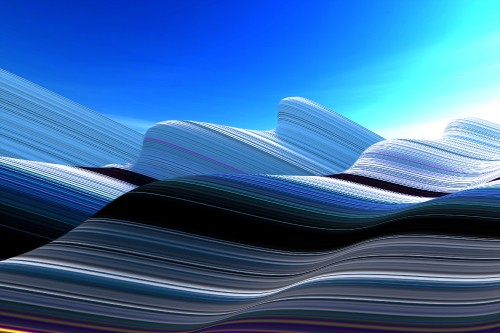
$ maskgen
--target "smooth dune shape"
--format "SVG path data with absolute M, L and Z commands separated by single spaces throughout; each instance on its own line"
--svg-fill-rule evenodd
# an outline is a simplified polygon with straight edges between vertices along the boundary
M 135 188 L 134 184 L 96 172 L 74 167 L 2 157 L 0 158 L 0 258 L 4 259 L 27 251 L 49 242 L 67 232 L 84 221 L 105 205 L 121 195 Z
M 499 240 L 452 236 L 406 235 L 380 237 L 335 251 L 307 252 L 248 246 L 117 219 L 93 218 L 59 239 L 27 254 L 0 262 L 0 322 L 6 328 L 39 332 L 333 332 L 494 332 L 500 328 L 500 279 L 498 273 L 500 250 Z
M 0 332 L 62 333 L 271 332 L 277 333 L 336 332 L 347 333 L 418 332 L 500 332 L 500 125 L 473 118 L 451 122 L 440 140 L 387 140 L 315 103 L 302 98 L 286 98 L 280 102 L 277 129 L 270 131 L 253 131 L 191 121 L 171 121 L 157 124 L 147 132 L 142 151 L 129 149 L 135 141 L 100 117 L 55 95 L 7 73 L 0 73 L 0 105 L 8 111 L 0 139 L 6 148 L 34 159 L 55 159 L 59 164 L 37 162 L 9 157 L 0 157 L 0 232 L 2 257 L 16 256 L 0 261 Z M 42 150 L 41 140 L 60 135 L 59 150 Z M 82 137 L 76 128 L 88 126 L 97 128 Z M 37 128 L 40 120 L 38 136 L 29 137 L 29 128 Z M 96 144 L 92 147 L 85 146 L 87 139 Z M 10 248 L 13 238 L 19 246 Z M 117 139 L 108 142 L 107 134 Z
M 451 124 L 444 139 L 435 141 L 392 140 L 370 147 L 351 170 L 366 165 L 377 170 L 412 170 L 421 155 L 423 161 L 431 150 L 432 160 L 443 168 L 419 168 L 421 174 L 434 173 L 436 182 L 455 174 L 446 170 L 462 170 L 474 175 L 476 180 L 449 194 L 433 191 L 450 189 L 388 180 L 375 180 L 368 184 L 335 177 L 231 174 L 179 177 L 150 183 L 134 189 L 114 200 L 81 225 L 54 241 L 28 253 L 0 262 L 0 321 L 4 328 L 40 332 L 340 332 L 498 332 L 500 328 L 500 180 L 495 180 L 495 139 L 500 133 L 493 125 L 477 120 L 462 120 Z M 360 164 L 381 147 L 394 147 L 405 154 L 390 153 L 392 160 L 372 158 L 372 163 Z M 470 130 L 471 124 L 490 131 Z M 459 139 L 461 144 L 449 144 Z M 429 193 L 441 193 L 433 198 Z
M 100 114 L 15 75 L 0 69 L 0 156 L 69 165 L 101 166 L 112 163 L 125 163 L 133 161 L 139 154 L 143 138 L 141 134 Z
M 97 213 L 95 217 L 121 219 L 156 226 L 165 227 L 183 232 L 191 232 L 213 238 L 239 242 L 253 246 L 261 246 L 286 250 L 322 250 L 335 248 L 375 236 L 396 232 L 440 232 L 479 236 L 500 234 L 499 222 L 500 214 L 500 180 L 435 199 L 408 195 L 333 178 L 313 176 L 229 175 L 213 176 L 193 176 L 150 183 L 130 192 L 115 200 Z
M 298 97 L 284 98 L 279 104 L 277 129 L 268 131 L 256 131 L 194 121 L 169 121 L 158 123 L 147 131 L 140 157 L 131 165 L 121 166 L 133 171 L 159 179 L 165 179 L 180 176 L 206 174 L 230 174 L 237 173 L 260 174 L 317 175 L 339 172 L 349 167 L 367 147 L 383 138 L 354 122 L 312 101 Z
M 402 139 L 386 140 L 373 145 L 366 150 L 350 169 L 345 170 L 344 174 L 365 177 L 380 180 L 421 190 L 444 193 L 451 193 L 473 187 L 500 177 L 500 125 L 476 118 L 467 118 L 453 121 L 447 127 L 442 138 L 438 140 L 418 140 Z

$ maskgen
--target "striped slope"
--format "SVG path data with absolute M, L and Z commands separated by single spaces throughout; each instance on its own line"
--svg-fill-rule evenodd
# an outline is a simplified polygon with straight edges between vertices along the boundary
M 441 232 L 468 235 L 487 236 L 500 235 L 497 221 L 500 217 L 500 180 L 437 198 L 431 198 L 408 195 L 339 179 L 315 176 L 229 175 L 184 177 L 150 183 L 121 196 L 96 213 L 95 217 L 123 220 L 192 233 L 254 246 L 260 246 L 286 250 L 322 250 L 335 248 L 380 235 L 397 232 L 411 233 L 415 232 L 426 233 Z
M 140 157 L 130 166 L 122 166 L 133 171 L 159 179 L 165 179 L 180 176 L 204 174 L 243 173 L 258 174 L 320 175 L 342 171 L 350 166 L 368 146 L 383 139 L 378 135 L 342 116 L 318 104 L 303 98 L 284 98 L 279 104 L 278 125 L 275 130 L 265 131 L 248 130 L 213 124 L 191 121 L 170 121 L 158 123 L 147 131 Z
M 441 140 L 387 140 L 315 103 L 302 98 L 288 98 L 280 101 L 277 128 L 271 131 L 254 131 L 191 121 L 170 121 L 154 125 L 147 133 L 139 156 L 140 136 L 62 98 L 5 72 L 0 72 L 3 141 L 7 142 L 0 158 L 0 214 L 3 257 L 21 254 L 0 262 L 0 332 L 74 333 L 101 332 L 295 332 L 500 332 L 500 126 L 475 118 L 452 121 Z M 59 165 L 25 160 L 11 156 L 55 162 Z M 10 252 L 13 239 L 20 245 L 17 253 Z
M 442 194 L 451 193 L 476 186 L 500 177 L 500 125 L 476 118 L 457 119 L 448 125 L 441 140 L 410 140 L 406 139 L 386 140 L 373 145 L 366 150 L 351 168 L 341 174 L 333 177 L 366 183 L 379 181 L 424 191 Z
M 142 135 L 106 117 L 8 72 L 0 69 L 0 156 L 71 165 L 100 166 L 111 163 L 126 163 L 135 159 L 140 151 L 142 140 Z
M 435 235 L 436 216 L 441 215 L 441 233 L 455 234 L 459 232 L 474 234 L 478 215 L 482 216 L 484 231 L 498 236 L 498 219 L 500 215 L 500 183 L 491 183 L 487 187 L 463 191 L 442 198 L 425 200 L 323 177 L 284 177 L 234 175 L 230 176 L 195 177 L 157 182 L 135 189 L 115 200 L 92 218 L 59 239 L 26 254 L 0 262 L 0 321 L 5 328 L 39 332 L 223 332 L 482 332 L 500 330 L 500 280 L 499 275 L 500 241 L 496 239 Z M 377 224 L 389 221 L 396 225 L 393 229 L 377 228 Z M 408 235 L 416 225 L 420 234 Z M 370 239 L 361 242 L 359 237 Z
M 493 180 L 495 137 L 500 136 L 494 126 L 478 120 L 463 120 L 451 124 L 444 139 L 432 142 L 392 140 L 372 147 L 361 158 L 366 160 L 370 152 L 395 142 L 400 144 L 400 154 L 390 161 L 373 158 L 371 166 L 384 170 L 413 169 L 420 155 L 447 170 L 464 170 L 482 181 L 469 182 L 462 190 L 422 185 L 360 176 L 374 181 L 370 185 L 337 177 L 233 174 L 181 177 L 153 182 L 134 189 L 114 200 L 85 222 L 55 241 L 25 254 L 0 262 L 0 321 L 5 329 L 41 332 L 340 332 L 498 332 L 500 328 L 500 180 Z M 485 136 L 482 129 L 453 131 L 453 126 L 464 123 L 491 129 Z M 436 168 L 420 167 L 421 174 L 436 172 Z M 440 171 L 437 181 L 455 173 Z M 439 196 L 427 195 L 437 189 L 441 191 Z M 491 167 L 482 168 L 486 161 Z
M 0 156 L 0 258 L 7 258 L 30 250 L 48 242 L 62 235 L 82 222 L 112 200 L 135 187 L 153 180 L 131 172 L 118 169 L 115 174 L 109 174 L 114 169 L 96 169 L 92 171 L 74 167 L 9 158 Z M 102 173 L 107 171 L 108 175 Z

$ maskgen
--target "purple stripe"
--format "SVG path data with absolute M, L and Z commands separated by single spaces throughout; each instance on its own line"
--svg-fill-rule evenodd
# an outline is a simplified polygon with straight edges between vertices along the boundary
M 205 159 L 230 169 L 239 173 L 245 173 L 243 174 L 247 173 L 243 171 L 231 166 L 219 161 L 191 150 L 165 141 L 153 138 L 146 138 L 143 140 L 148 141 L 152 141 L 156 142 L 176 148 L 184 151 L 197 156 Z

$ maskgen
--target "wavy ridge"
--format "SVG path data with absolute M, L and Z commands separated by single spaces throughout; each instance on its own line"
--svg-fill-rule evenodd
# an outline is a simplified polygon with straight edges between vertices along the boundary
M 385 140 L 370 146 L 350 168 L 344 171 L 345 174 L 365 177 L 399 185 L 421 190 L 440 193 L 451 193 L 474 187 L 499 178 L 500 174 L 500 125 L 476 118 L 467 118 L 453 121 L 447 127 L 442 138 L 438 140 L 415 140 L 403 139 Z
M 101 166 L 112 163 L 125 163 L 133 161 L 139 154 L 143 136 L 139 133 L 100 114 L 6 71 L 0 68 L 0 156 L 71 165 Z
M 42 245 L 62 235 L 84 221 L 107 204 L 121 195 L 135 188 L 133 184 L 94 172 L 75 167 L 16 159 L 4 157 L 0 157 L 0 233 L 2 241 L 0 245 L 0 258 L 8 258 L 22 253 Z M 16 246 L 12 246 L 14 239 Z
M 214 176 L 194 176 L 155 182 L 141 187 L 117 199 L 98 212 L 95 217 L 125 220 L 157 226 L 162 226 L 185 232 L 191 232 L 215 238 L 280 249 L 322 250 L 351 244 L 357 241 L 394 232 L 442 232 L 456 234 L 496 235 L 495 227 L 500 216 L 498 197 L 500 185 L 498 181 L 434 199 L 407 195 L 334 178 L 311 176 L 230 175 Z M 167 207 L 170 215 L 184 217 L 180 219 L 173 218 L 166 220 L 159 217 Z M 473 219 L 483 219 L 474 224 L 470 224 Z M 439 218 L 440 224 L 434 223 L 434 218 Z M 199 223 L 208 218 L 211 223 Z
M 473 118 L 452 121 L 440 140 L 385 140 L 366 129 L 312 101 L 296 97 L 280 101 L 276 130 L 255 131 L 192 121 L 171 121 L 157 124 L 148 131 L 139 156 L 141 137 L 78 105 L 8 73 L 0 71 L 0 106 L 6 111 L 2 153 L 82 166 L 74 167 L 0 156 L 0 235 L 5 238 L 21 236 L 28 249 L 48 243 L 28 252 L 0 262 L 0 331 L 68 333 L 107 332 L 389 332 L 500 332 L 500 125 Z M 43 147 L 42 140 L 59 139 L 57 149 Z
M 493 182 L 433 199 L 407 195 L 334 178 L 313 176 L 238 175 L 194 176 L 154 182 L 132 190 L 107 205 L 90 219 L 57 240 L 26 254 L 0 262 L 0 288 L 5 298 L 0 301 L 0 318 L 14 328 L 63 332 L 84 332 L 89 329 L 104 332 L 227 332 L 250 331 L 303 332 L 386 332 L 493 332 L 499 328 L 500 278 L 498 274 L 499 240 L 485 237 L 500 236 L 496 230 L 500 219 L 500 181 Z M 383 227 L 393 224 L 393 230 Z
M 319 175 L 341 171 L 349 167 L 367 146 L 384 139 L 356 123 L 316 103 L 300 97 L 284 98 L 279 104 L 277 130 L 263 131 L 250 130 L 194 121 L 170 121 L 158 123 L 147 131 L 140 156 L 134 163 L 121 167 L 159 179 L 190 175 L 229 173 L 309 175 Z
M 278 332 L 285 332 L 293 327 L 295 332 L 322 332 L 328 328 L 335 332 L 345 332 L 352 328 L 359 332 L 380 332 L 391 330 L 410 332 L 477 331 L 487 328 L 498 328 L 498 270 L 499 240 L 427 235 L 423 236 L 409 235 L 378 238 L 336 251 L 312 252 L 281 251 L 244 246 L 184 233 L 116 220 L 93 218 L 58 240 L 27 254 L 0 263 L 0 285 L 4 296 L 0 318 L 11 327 L 36 330 L 43 329 L 60 332 L 84 332 L 86 328 L 105 332 L 222 332 L 257 329 L 265 331 L 273 327 Z

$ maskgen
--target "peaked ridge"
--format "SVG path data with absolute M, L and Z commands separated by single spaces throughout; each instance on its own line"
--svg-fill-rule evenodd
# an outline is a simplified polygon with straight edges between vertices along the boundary
M 262 131 L 251 130 L 194 121 L 168 121 L 159 123 L 150 128 L 145 135 L 143 148 L 139 157 L 133 164 L 124 167 L 151 177 L 162 179 L 189 175 L 231 173 L 309 175 L 318 175 L 341 171 L 349 167 L 367 147 L 383 138 L 346 118 L 316 103 L 300 97 L 284 98 L 278 105 L 278 124 L 276 130 Z
M 399 139 L 384 140 L 367 148 L 351 167 L 342 173 L 347 177 L 372 179 L 418 190 L 445 194 L 452 193 L 481 185 L 500 177 L 500 125 L 484 120 L 476 118 L 455 119 L 447 126 L 441 139 L 433 140 Z

